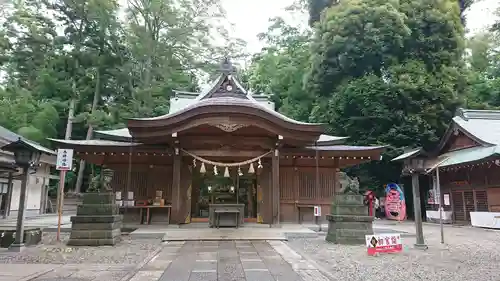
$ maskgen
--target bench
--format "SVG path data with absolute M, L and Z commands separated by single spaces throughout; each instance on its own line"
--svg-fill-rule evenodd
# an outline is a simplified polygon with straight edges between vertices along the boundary
M 298 210 L 298 223 L 301 224 L 302 222 L 301 209 L 310 209 L 314 210 L 315 205 L 303 204 L 297 204 L 296 206 Z
M 215 216 L 215 224 L 216 228 L 219 228 L 220 224 L 220 218 L 222 214 L 223 216 L 226 214 L 235 216 L 235 227 L 238 228 L 239 226 L 239 216 L 240 212 L 238 209 L 234 208 L 223 208 L 214 210 Z

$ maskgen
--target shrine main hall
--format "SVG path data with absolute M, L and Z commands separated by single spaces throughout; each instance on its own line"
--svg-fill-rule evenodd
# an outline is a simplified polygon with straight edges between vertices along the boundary
M 296 121 L 276 111 L 268 96 L 252 93 L 246 90 L 237 79 L 234 66 L 227 60 L 222 64 L 218 78 L 202 93 L 175 91 L 170 101 L 170 112 L 165 115 L 149 118 L 128 119 L 126 128 L 96 132 L 96 140 L 53 140 L 58 148 L 73 149 L 77 158 L 113 171 L 111 186 L 124 213 L 124 222 L 138 222 L 152 224 L 182 224 L 196 222 L 208 222 L 218 206 L 236 206 L 242 223 L 250 222 L 268 224 L 313 222 L 313 206 L 321 206 L 322 217 L 329 213 L 333 196 L 341 188 L 337 173 L 343 168 L 374 160 L 379 160 L 385 147 L 379 146 L 352 146 L 343 144 L 347 137 L 326 135 L 323 124 Z M 147 208 L 147 215 L 142 211 Z

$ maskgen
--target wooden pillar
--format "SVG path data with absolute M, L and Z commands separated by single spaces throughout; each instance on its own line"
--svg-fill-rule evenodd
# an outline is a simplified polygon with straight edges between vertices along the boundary
M 273 216 L 272 223 L 278 225 L 280 224 L 280 197 L 279 174 L 279 151 L 277 148 L 273 151 L 272 162 L 272 192 L 273 196 L 272 200 L 273 212 Z
M 175 148 L 173 158 L 172 181 L 172 204 L 171 217 L 172 223 L 176 224 L 180 224 L 182 219 L 181 216 L 181 193 L 180 189 L 181 167 L 181 157 L 179 149 Z
M 412 186 L 413 196 L 414 212 L 416 232 L 416 240 L 415 247 L 422 249 L 427 249 L 427 245 L 425 244 L 423 230 L 422 222 L 421 203 L 419 183 L 419 173 L 415 172 L 412 175 Z
M 8 188 L 7 193 L 6 208 L 4 214 L 4 218 L 6 218 L 9 216 L 10 216 L 11 207 L 11 203 L 13 190 L 13 172 L 9 172 L 8 177 Z

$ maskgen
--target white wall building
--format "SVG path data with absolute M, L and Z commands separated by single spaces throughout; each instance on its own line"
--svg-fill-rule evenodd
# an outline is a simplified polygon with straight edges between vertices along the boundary
M 31 170 L 28 178 L 27 187 L 26 216 L 30 216 L 43 213 L 47 205 L 46 201 L 49 183 L 49 179 L 54 176 L 50 176 L 50 168 L 56 164 L 56 155 L 41 154 L 40 165 L 36 170 Z M 21 181 L 19 178 L 20 172 L 15 172 L 14 174 L 12 195 L 10 205 L 10 216 L 16 216 L 19 208 L 19 199 L 20 195 Z M 0 202 L 1 214 L 3 214 L 9 206 L 8 206 L 8 173 L 2 173 L 0 176 Z M 10 143 L 18 140 L 20 136 L 0 126 L 0 148 Z M 0 162 L 7 163 L 15 163 L 13 153 L 1 150 L 0 151 Z

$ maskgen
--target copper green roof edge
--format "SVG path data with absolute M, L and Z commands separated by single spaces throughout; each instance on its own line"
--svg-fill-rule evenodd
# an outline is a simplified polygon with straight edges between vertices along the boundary
M 441 158 L 447 157 L 447 159 L 440 164 L 439 167 L 444 167 L 462 164 L 472 162 L 479 161 L 488 157 L 500 155 L 500 146 L 492 146 L 486 147 L 480 146 L 482 147 L 475 147 L 464 149 L 459 150 L 446 153 L 439 156 Z
M 400 155 L 392 159 L 391 161 L 397 161 L 404 160 L 411 157 L 417 156 L 422 152 L 422 148 L 415 148 Z
M 46 154 L 53 155 L 57 154 L 52 150 L 43 146 L 38 143 L 21 136 L 20 135 L 13 132 L 4 127 L 0 126 L 0 137 L 4 139 L 8 142 L 15 142 L 19 140 L 19 138 L 35 149 Z
M 129 128 L 120 128 L 122 129 L 104 130 L 99 130 L 94 132 L 99 135 L 103 135 L 107 136 L 125 138 L 129 139 L 132 137 L 128 129 Z
M 122 129 L 107 130 L 103 130 L 95 131 L 95 133 L 101 136 L 108 137 L 114 137 L 118 138 L 131 139 L 130 131 L 126 128 L 120 128 Z M 318 140 L 317 141 L 318 144 L 322 144 L 324 145 L 341 143 L 342 142 L 349 138 L 349 137 L 338 136 L 334 136 L 325 134 L 321 134 Z
M 309 146 L 305 147 L 306 149 L 322 151 L 371 151 L 375 150 L 384 149 L 388 147 L 387 145 L 379 146 L 363 146 L 343 145 L 329 145 L 323 146 L 317 145 L 319 146 Z
M 56 152 L 53 150 L 47 148 L 39 144 L 34 142 L 27 139 L 24 139 L 25 142 L 29 144 L 34 148 L 40 151 L 41 152 L 45 153 L 49 155 L 56 155 Z
M 129 142 L 118 141 L 108 140 L 100 140 L 96 139 L 90 140 L 75 140 L 53 139 L 48 139 L 51 141 L 59 144 L 63 144 L 79 146 L 116 146 L 125 147 L 136 146 L 141 145 L 141 143 Z
M 0 149 L 8 151 L 13 151 L 8 149 L 11 147 L 19 144 L 23 146 L 24 147 L 29 147 L 29 149 L 35 150 L 41 153 L 44 153 L 48 155 L 54 155 L 57 153 L 56 152 L 45 147 L 35 142 L 29 140 L 25 138 L 19 137 L 18 140 L 9 143 L 1 147 Z

